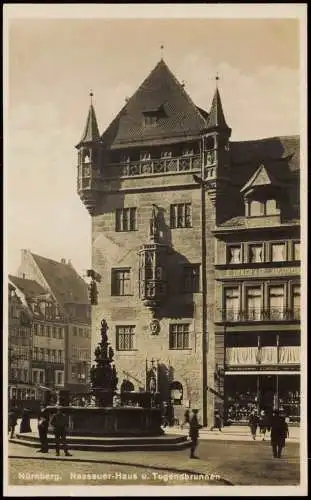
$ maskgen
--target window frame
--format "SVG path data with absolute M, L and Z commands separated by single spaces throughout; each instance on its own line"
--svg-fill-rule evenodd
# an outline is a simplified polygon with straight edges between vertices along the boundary
M 178 351 L 187 351 L 191 350 L 191 322 L 178 322 L 176 323 L 169 323 L 169 350 Z M 182 339 L 181 346 L 177 344 L 179 339 L 177 335 L 180 335 L 180 339 Z M 182 331 L 186 327 L 187 331 Z M 182 330 L 180 333 L 178 330 L 178 328 Z M 176 328 L 176 331 L 172 331 L 172 330 Z M 184 340 L 187 339 L 187 342 Z
M 124 325 L 117 325 L 115 326 L 116 338 L 116 351 L 121 352 L 127 352 L 136 351 L 136 325 L 133 325 L 128 324 Z M 129 341 L 129 348 L 125 348 L 121 346 L 120 338 L 123 337 L 123 342 L 125 342 L 126 334 L 130 340 Z M 130 329 L 130 331 L 126 333 L 125 329 Z M 124 330 L 123 332 L 120 330 Z
M 115 297 L 126 296 L 132 296 L 132 269 L 129 267 L 125 267 L 121 268 L 112 268 L 111 271 L 111 296 L 117 296 Z M 123 283 L 123 292 L 124 292 L 124 283 L 128 281 L 129 293 L 117 293 L 120 292 L 121 287 L 121 283 Z M 128 279 L 118 280 L 116 280 L 118 273 L 128 273 Z
M 115 209 L 115 232 L 128 232 L 137 231 L 137 207 L 124 207 Z
M 247 263 L 250 264 L 264 264 L 266 261 L 265 256 L 266 258 L 265 251 L 265 246 L 263 242 L 248 242 L 247 245 Z M 262 257 L 261 261 L 257 262 L 253 262 L 251 259 L 251 248 L 254 247 L 261 247 L 262 253 Z
M 287 241 L 283 240 L 284 241 L 280 240 L 281 241 L 270 241 L 269 244 L 269 261 L 272 262 L 278 263 L 279 262 L 284 262 L 288 261 L 288 254 L 287 245 Z M 282 245 L 284 249 L 284 259 L 282 260 L 273 260 L 273 245 Z
M 292 243 L 292 261 L 295 262 L 301 262 L 301 257 L 300 253 L 301 249 L 301 241 L 299 240 L 293 240 Z M 299 244 L 299 259 L 295 259 L 295 245 Z
M 201 264 L 199 263 L 196 263 L 192 264 L 187 264 L 183 265 L 182 272 L 182 292 L 185 293 L 200 293 L 201 291 Z M 192 271 L 196 271 L 196 273 L 191 276 L 187 276 L 187 272 L 191 272 Z M 191 286 L 186 286 L 187 278 L 189 278 L 189 285 Z
M 186 202 L 184 203 L 176 203 L 170 204 L 170 229 L 188 229 L 193 227 L 192 218 L 192 202 Z M 180 220 L 182 221 L 180 225 Z M 188 224 L 187 222 L 188 219 Z

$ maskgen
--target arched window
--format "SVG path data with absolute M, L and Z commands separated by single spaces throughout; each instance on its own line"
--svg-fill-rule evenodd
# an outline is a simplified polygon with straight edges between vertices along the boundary
M 182 404 L 183 396 L 183 388 L 182 384 L 178 381 L 173 381 L 170 385 L 170 395 L 174 405 L 180 405 Z
M 86 163 L 90 163 L 90 152 L 87 150 L 86 149 L 83 153 L 83 162 Z
M 133 383 L 128 380 L 123 380 L 122 385 L 121 383 L 120 391 L 123 392 L 130 392 L 134 391 L 134 387 Z

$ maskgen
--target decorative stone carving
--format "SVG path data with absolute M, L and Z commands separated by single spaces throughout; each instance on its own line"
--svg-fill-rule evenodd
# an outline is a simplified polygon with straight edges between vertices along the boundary
M 160 324 L 158 320 L 154 319 L 150 322 L 150 330 L 152 335 L 158 335 L 160 331 Z

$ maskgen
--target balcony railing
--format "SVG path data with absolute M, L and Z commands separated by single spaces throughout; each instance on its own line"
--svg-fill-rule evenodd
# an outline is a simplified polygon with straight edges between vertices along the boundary
M 194 155 L 192 156 L 188 156 L 172 158 L 151 159 L 120 163 L 110 164 L 105 167 L 104 174 L 105 177 L 115 178 L 152 175 L 159 174 L 165 174 L 192 171 L 200 169 L 201 163 L 200 155 Z
M 279 308 L 259 309 L 255 308 L 255 309 L 242 310 L 222 309 L 218 309 L 217 321 L 226 322 L 243 322 L 274 321 L 300 321 L 300 309 L 298 308 L 291 309 L 285 308 Z

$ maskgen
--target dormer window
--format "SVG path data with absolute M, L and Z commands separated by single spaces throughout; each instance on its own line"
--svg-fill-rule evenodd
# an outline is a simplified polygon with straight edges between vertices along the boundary
M 156 115 L 145 115 L 144 118 L 144 125 L 147 127 L 151 127 L 156 125 L 158 121 L 158 116 Z
M 278 201 L 275 199 L 269 199 L 267 200 L 262 201 L 256 200 L 250 200 L 249 203 L 249 212 L 248 214 L 246 210 L 246 215 L 247 215 L 251 217 L 268 216 L 273 215 L 278 215 L 280 214 L 280 210 Z
M 144 126 L 148 127 L 152 127 L 156 126 L 158 122 L 160 117 L 164 117 L 166 116 L 165 111 L 163 105 L 162 105 L 152 109 L 144 109 L 143 114 Z

